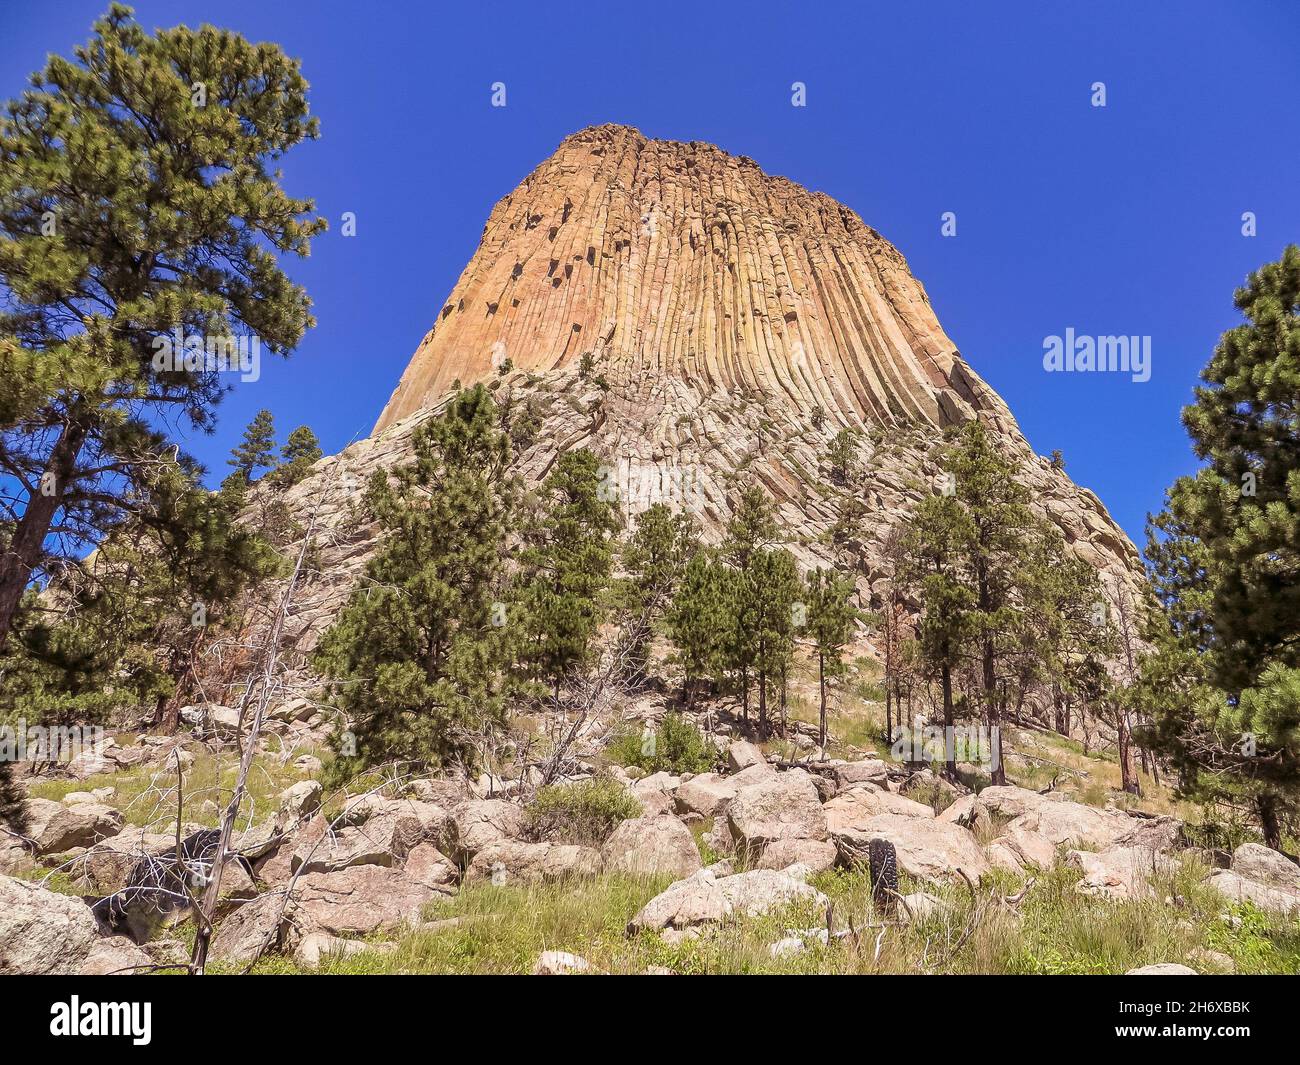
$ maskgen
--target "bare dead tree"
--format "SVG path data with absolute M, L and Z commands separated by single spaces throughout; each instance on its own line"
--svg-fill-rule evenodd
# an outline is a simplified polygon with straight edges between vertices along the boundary
M 310 525 L 302 541 L 293 572 L 283 592 L 262 649 L 262 673 L 248 678 L 239 707 L 237 731 L 242 743 L 241 759 L 234 789 L 222 819 L 219 843 L 205 891 L 196 908 L 198 929 L 191 958 L 191 972 L 200 975 L 204 972 L 213 932 L 213 919 L 218 903 L 222 876 L 228 857 L 235 823 L 245 796 L 249 774 L 257 748 L 271 694 L 283 628 L 316 528 L 319 511 L 314 511 Z M 243 727 L 251 706 L 252 715 L 246 735 Z

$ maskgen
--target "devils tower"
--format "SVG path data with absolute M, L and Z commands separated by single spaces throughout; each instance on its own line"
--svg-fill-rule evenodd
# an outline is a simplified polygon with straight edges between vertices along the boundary
M 878 600 L 890 532 L 935 485 L 937 448 L 947 427 L 979 417 L 1018 466 L 1036 510 L 1058 526 L 1072 549 L 1102 572 L 1104 586 L 1130 581 L 1141 565 L 1136 550 L 1096 497 L 1031 450 L 1002 399 L 962 359 L 899 251 L 845 206 L 708 144 L 649 140 L 633 128 L 606 125 L 575 132 L 491 211 L 479 246 L 412 357 L 370 437 L 323 463 L 291 494 L 337 533 L 323 560 L 327 592 L 295 620 L 305 649 L 341 602 L 373 545 L 369 528 L 345 528 L 357 483 L 404 460 L 410 430 L 442 407 L 456 388 L 485 380 L 503 406 L 525 413 L 536 429 L 517 444 L 516 469 L 528 483 L 540 481 L 561 451 L 588 447 L 605 462 L 626 511 L 634 515 L 657 500 L 691 510 L 707 539 L 718 540 L 741 488 L 757 483 L 774 499 L 787 544 L 804 566 L 837 565 L 855 571 L 864 606 Z M 856 478 L 847 486 L 830 477 L 828 453 L 837 432 L 854 429 Z
M 764 172 L 749 158 L 732 156 L 709 144 L 649 140 L 629 127 L 601 125 L 572 135 L 490 213 L 480 245 L 414 356 L 376 426 L 377 431 L 436 402 L 456 380 L 466 384 L 490 375 L 504 356 L 517 368 L 544 373 L 575 362 L 584 351 L 647 376 L 680 378 L 706 389 L 753 390 L 783 396 L 794 409 L 820 407 L 842 422 L 942 426 L 980 414 L 1004 420 L 1005 407 L 964 363 L 936 320 L 925 293 L 896 249 L 841 203 Z

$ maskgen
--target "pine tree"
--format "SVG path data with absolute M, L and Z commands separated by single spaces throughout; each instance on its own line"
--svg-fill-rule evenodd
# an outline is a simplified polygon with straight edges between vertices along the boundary
M 687 565 L 699 548 L 696 524 L 689 514 L 672 511 L 665 503 L 655 503 L 637 518 L 635 530 L 622 550 L 622 561 L 626 576 L 618 584 L 619 607 L 624 618 L 620 646 L 629 659 L 631 668 L 638 671 L 644 666 L 646 647 L 656 623 L 669 606 Z
M 1108 606 L 1096 569 L 1069 550 L 1060 532 L 1040 520 L 1030 542 L 1030 554 L 1021 573 L 1025 598 L 1014 670 L 1019 696 L 1024 697 L 1038 682 L 1048 687 L 1055 725 L 1058 732 L 1069 737 L 1075 706 L 1083 710 L 1098 694 L 1098 684 L 1105 673 L 1105 665 L 1119 650 L 1115 631 L 1107 622 Z
M 785 681 L 793 654 L 795 626 L 794 608 L 802 587 L 794 557 L 785 549 L 762 550 L 752 556 L 747 571 L 740 576 L 741 595 L 748 608 L 753 655 L 749 665 L 756 675 L 759 698 L 759 735 L 766 737 L 769 733 L 768 692 L 775 681 L 783 708 L 786 696 Z
M 727 529 L 727 535 L 722 547 L 722 556 L 736 573 L 733 613 L 728 634 L 727 660 L 728 668 L 735 677 L 741 693 L 744 720 L 748 723 L 750 706 L 750 676 L 759 652 L 757 644 L 757 628 L 761 606 L 757 600 L 757 584 L 751 573 L 755 558 L 765 552 L 777 539 L 777 529 L 771 502 L 759 487 L 751 486 L 742 493 Z
M 27 586 L 80 556 L 131 510 L 141 474 L 176 446 L 161 431 L 173 415 L 206 430 L 230 374 L 223 373 L 236 337 L 257 339 L 261 356 L 288 353 L 312 324 L 307 295 L 281 272 L 274 252 L 304 255 L 325 221 L 312 215 L 313 203 L 285 195 L 272 164 L 298 142 L 318 135 L 298 65 L 274 48 L 210 26 L 144 32 L 126 7 L 114 3 L 72 60 L 54 55 L 0 122 L 0 284 L 7 294 L 7 313 L 0 315 L 0 464 L 16 489 L 0 503 L 0 648 L 8 639 Z
M 299 426 L 292 431 L 281 451 L 281 463 L 274 473 L 274 479 L 277 485 L 287 488 L 297 484 L 306 476 L 311 466 L 323 456 L 317 437 L 308 426 Z
M 258 471 L 275 469 L 275 434 L 273 417 L 270 411 L 263 409 L 258 412 L 246 428 L 240 442 L 233 450 L 227 464 L 234 468 L 234 473 L 246 485 L 258 480 Z
M 14 777 L 12 762 L 0 761 L 0 831 L 6 830 L 21 836 L 27 835 L 28 827 L 25 795 L 21 786 Z
M 819 746 L 824 753 L 827 740 L 827 723 L 826 677 L 843 673 L 843 648 L 852 637 L 859 612 L 849 602 L 855 588 L 851 580 L 831 570 L 818 569 L 808 574 L 806 589 L 807 633 L 812 639 L 818 659 L 819 699 Z
M 1222 652 L 1214 625 L 1215 592 L 1220 578 L 1215 557 L 1187 523 L 1174 513 L 1172 495 L 1165 510 L 1149 518 L 1146 554 L 1153 592 L 1162 610 L 1151 610 L 1151 627 L 1145 635 L 1154 651 L 1142 660 L 1136 698 L 1152 725 L 1151 746 L 1170 759 L 1178 776 L 1177 795 L 1210 805 L 1223 804 L 1253 810 L 1268 847 L 1281 848 L 1283 821 L 1294 817 L 1300 801 L 1300 745 L 1294 724 L 1276 710 L 1284 706 L 1293 671 L 1276 663 L 1266 667 L 1259 681 L 1234 700 L 1217 685 L 1216 659 Z
M 1205 384 L 1195 390 L 1195 403 L 1182 412 L 1197 455 L 1209 463 L 1197 478 L 1181 478 L 1171 491 L 1171 506 L 1213 558 L 1220 577 L 1215 586 L 1213 609 L 1215 635 L 1221 651 L 1214 661 L 1219 682 L 1231 694 L 1250 686 L 1274 661 L 1300 666 L 1300 247 L 1291 244 L 1278 262 L 1264 265 L 1235 294 L 1235 304 L 1248 321 L 1225 333 L 1201 376 Z
M 839 431 L 831 443 L 829 454 L 830 474 L 832 482 L 841 486 L 847 486 L 856 475 L 858 462 L 857 453 L 857 440 L 859 433 L 855 430 L 846 428 Z
M 728 636 L 735 618 L 737 593 L 733 571 L 723 565 L 714 552 L 701 550 L 694 555 L 685 568 L 666 619 L 669 635 L 680 657 L 684 675 L 683 695 L 687 705 L 692 704 L 697 681 L 718 675 L 725 669 L 730 646 Z
M 963 424 L 945 460 L 945 467 L 955 480 L 956 498 L 967 514 L 966 539 L 958 543 L 964 571 L 974 597 L 968 620 L 977 649 L 982 686 L 983 713 L 995 743 L 993 784 L 1005 784 L 1005 771 L 998 745 L 1003 708 L 999 685 L 1002 661 L 1014 654 L 1023 617 L 1026 594 L 1024 585 L 1025 567 L 1033 548 L 1034 520 L 1028 505 L 1028 491 L 1017 481 L 1015 468 L 999 452 L 992 437 L 977 420 Z
M 976 608 L 976 595 L 962 566 L 963 548 L 975 536 L 970 518 L 954 496 L 930 496 L 920 503 L 907 527 L 902 550 L 903 564 L 901 579 L 919 598 L 922 609 L 916 626 L 919 653 L 940 681 L 944 726 L 949 737 L 955 725 L 954 676 L 962 660 L 964 646 L 974 630 L 972 614 Z M 952 743 L 948 743 L 944 770 L 950 780 L 957 780 L 956 762 Z
M 1147 554 L 1164 614 L 1152 635 L 1157 651 L 1143 663 L 1140 692 L 1153 719 L 1155 741 L 1173 759 L 1180 773 L 1180 792 L 1212 801 L 1249 801 L 1269 846 L 1280 846 L 1284 824 L 1300 803 L 1300 732 L 1295 723 L 1295 693 L 1300 690 L 1300 292 L 1300 247 L 1287 246 L 1280 260 L 1252 273 L 1234 299 L 1247 322 L 1224 333 L 1182 418 L 1198 455 L 1208 463 L 1193 477 L 1182 477 L 1169 489 L 1167 511 L 1152 521 Z
M 9 703 L 30 720 L 48 724 L 76 724 L 105 721 L 114 711 L 151 705 L 165 732 L 176 729 L 179 706 L 192 691 L 197 656 L 208 636 L 239 627 L 238 603 L 245 592 L 278 571 L 282 562 L 260 532 L 238 522 L 238 513 L 221 494 L 208 493 L 198 481 L 198 468 L 161 460 L 143 481 L 131 515 L 107 534 L 94 553 L 77 566 L 64 567 L 48 586 L 43 603 L 32 593 L 0 663 Z
M 522 554 L 521 602 L 523 618 L 522 660 L 534 678 L 548 681 L 557 699 L 565 674 L 590 662 L 593 640 L 605 613 L 604 597 L 610 584 L 614 551 L 613 535 L 619 527 L 619 515 L 603 481 L 599 461 L 593 453 L 584 449 L 562 454 L 542 486 L 540 512 L 528 533 L 530 545 Z
M 381 547 L 336 623 L 322 636 L 316 664 L 331 681 L 337 704 L 350 722 L 355 754 L 340 741 L 344 771 L 394 760 L 433 766 L 472 757 L 471 732 L 499 724 L 504 714 L 511 619 L 496 596 L 503 580 L 506 539 L 511 529 L 515 492 L 508 473 L 509 448 L 489 392 L 480 385 L 457 394 L 440 417 L 427 421 L 413 437 L 414 461 L 389 475 L 378 470 L 367 489 L 366 506 L 385 532 Z

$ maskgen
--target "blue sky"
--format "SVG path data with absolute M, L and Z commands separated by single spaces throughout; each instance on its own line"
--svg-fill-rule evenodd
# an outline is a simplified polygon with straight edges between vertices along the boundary
M 229 449 L 257 408 L 272 409 L 282 436 L 308 422 L 331 452 L 366 434 L 475 246 L 489 209 L 570 132 L 601 121 L 633 124 L 650 137 L 709 141 L 847 204 L 900 248 L 927 289 L 943 326 L 973 366 L 1006 399 L 1036 451 L 1063 450 L 1073 479 L 1095 490 L 1136 541 L 1168 482 L 1195 464 L 1178 416 L 1220 332 L 1238 322 L 1230 297 L 1249 271 L 1300 238 L 1300 140 L 1294 133 L 1300 90 L 1300 5 L 1292 2 L 1048 3 L 658 3 L 654 5 L 379 2 L 364 4 L 270 0 L 139 0 L 136 14 L 146 26 L 212 22 L 279 45 L 302 60 L 323 138 L 295 150 L 283 165 L 290 192 L 314 197 L 333 230 L 317 240 L 310 260 L 287 265 L 314 298 L 318 324 L 293 356 L 226 398 L 216 433 L 188 443 L 219 481 Z M 1 0 L 0 96 L 15 95 L 46 55 L 82 41 L 108 0 Z M 1044 338 L 1066 331 L 1152 337 L 1152 376 L 1145 384 L 1117 374 L 1047 374 L 1042 367 Z M 490 107 L 490 85 L 506 82 L 508 107 Z M 793 81 L 807 84 L 807 107 L 790 106 Z M 358 236 L 341 237 L 339 218 L 356 212 Z M 957 237 L 941 237 L 941 214 L 957 214 Z M 1245 211 L 1256 213 L 1258 236 L 1240 233 Z M 1107 107 L 1090 106 L 1096 81 L 1106 85 Z

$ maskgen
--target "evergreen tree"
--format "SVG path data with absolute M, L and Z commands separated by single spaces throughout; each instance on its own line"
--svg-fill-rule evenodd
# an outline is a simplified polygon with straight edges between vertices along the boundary
M 480 385 L 457 394 L 442 415 L 425 423 L 413 438 L 413 461 L 390 476 L 378 470 L 367 489 L 366 505 L 385 532 L 382 545 L 334 626 L 322 638 L 316 661 L 322 673 L 332 679 L 335 698 L 351 724 L 355 755 L 340 743 L 347 770 L 393 760 L 433 766 L 473 756 L 466 733 L 501 722 L 505 708 L 507 641 L 512 620 L 503 616 L 497 600 L 514 506 L 514 488 L 507 475 L 509 449 L 489 393 Z
M 652 505 L 637 518 L 634 532 L 623 549 L 622 560 L 627 576 L 627 591 L 639 607 L 658 610 L 660 605 L 671 598 L 688 562 L 699 549 L 698 534 L 694 519 L 687 513 L 674 511 L 664 503 L 657 503 Z
M 1219 580 L 1216 559 L 1187 524 L 1173 512 L 1171 496 L 1166 510 L 1148 519 L 1146 554 L 1153 592 L 1162 610 L 1151 611 L 1151 626 L 1146 636 L 1154 651 L 1143 659 L 1136 697 L 1152 724 L 1151 746 L 1170 759 L 1178 776 L 1177 795 L 1207 804 L 1250 809 L 1260 825 L 1266 844 L 1280 849 L 1283 822 L 1295 816 L 1300 788 L 1300 754 L 1295 726 L 1275 712 L 1284 702 L 1292 671 L 1275 663 L 1266 668 L 1259 682 L 1234 699 L 1217 685 L 1216 659 L 1222 652 L 1214 626 L 1215 591 Z
M 246 486 L 257 480 L 259 470 L 272 470 L 275 466 L 275 431 L 271 412 L 264 409 L 258 412 L 245 430 L 240 442 L 233 450 L 227 464 L 234 468 L 234 473 Z
M 1269 846 L 1280 846 L 1284 819 L 1294 816 L 1300 796 L 1300 734 L 1295 721 L 1295 693 L 1300 690 L 1300 336 L 1300 247 L 1287 246 L 1280 260 L 1253 273 L 1234 297 L 1247 322 L 1224 333 L 1182 418 L 1198 455 L 1208 463 L 1196 476 L 1180 478 L 1169 491 L 1167 511 L 1151 522 L 1147 555 L 1164 615 L 1152 636 L 1158 651 L 1143 663 L 1141 690 L 1154 721 L 1155 741 L 1176 761 L 1182 793 L 1214 801 L 1250 802 Z
M 30 592 L 10 644 L 0 659 L 8 700 L 29 720 L 70 725 L 105 720 L 113 711 L 148 704 L 167 732 L 176 729 L 179 707 L 191 689 L 201 646 L 211 633 L 237 627 L 239 596 L 279 570 L 280 560 L 261 534 L 237 521 L 238 513 L 222 495 L 207 492 L 198 481 L 198 468 L 164 460 L 151 469 L 128 519 L 111 530 L 94 553 L 75 566 L 64 566 L 42 597 Z
M 1223 334 L 1195 392 L 1195 403 L 1184 410 L 1183 419 L 1198 456 L 1209 463 L 1197 478 L 1180 478 L 1170 493 L 1173 512 L 1191 527 L 1219 570 L 1213 601 L 1214 630 L 1221 652 L 1214 661 L 1219 683 L 1231 694 L 1249 686 L 1275 661 L 1291 666 L 1300 665 L 1300 248 L 1291 244 L 1278 262 L 1264 265 L 1235 294 L 1235 304 L 1248 320 Z
M 1096 569 L 1069 550 L 1060 532 L 1040 521 L 1024 569 L 1025 602 L 1015 674 L 1018 694 L 1023 698 L 1038 682 L 1049 690 L 1054 726 L 1061 735 L 1070 736 L 1074 709 L 1087 707 L 1096 693 L 1107 662 L 1119 651 L 1115 631 L 1107 622 L 1108 607 Z
M 733 610 L 728 634 L 727 661 L 729 671 L 734 675 L 741 693 L 744 720 L 749 721 L 750 699 L 750 676 L 759 653 L 757 642 L 757 627 L 762 606 L 757 600 L 758 584 L 751 572 L 755 558 L 763 554 L 777 539 L 777 528 L 771 503 L 760 487 L 751 486 L 742 493 L 727 529 L 727 535 L 722 547 L 722 556 L 735 572 Z
M 807 632 L 812 639 L 818 658 L 819 696 L 819 746 L 824 753 L 827 741 L 826 678 L 843 673 L 843 649 L 852 637 L 859 613 L 849 601 L 855 587 L 850 579 L 831 570 L 817 569 L 808 575 L 806 588 Z
M 618 584 L 619 608 L 624 617 L 620 646 L 629 658 L 631 667 L 639 672 L 644 665 L 647 645 L 656 622 L 669 606 L 687 565 L 699 548 L 698 535 L 694 521 L 689 514 L 673 512 L 665 503 L 655 503 L 638 517 L 635 530 L 622 550 L 622 561 L 626 576 Z
M 292 431 L 281 451 L 281 463 L 274 473 L 275 482 L 281 486 L 287 488 L 297 484 L 306 476 L 311 466 L 323 456 L 317 437 L 308 426 L 299 426 Z
M 981 677 L 983 713 L 997 746 L 1003 709 L 999 688 L 1003 661 L 1013 655 L 1018 644 L 1018 631 L 1024 618 L 1026 565 L 1033 550 L 1032 540 L 1036 529 L 1025 488 L 1017 481 L 1013 465 L 999 453 L 993 439 L 979 421 L 971 421 L 962 426 L 945 462 L 946 470 L 955 478 L 956 498 L 969 519 L 962 526 L 967 535 L 958 545 L 966 578 L 970 582 L 973 602 L 968 620 L 977 649 Z M 1005 773 L 999 750 L 994 750 L 993 784 L 1005 784 Z
M 679 654 L 684 673 L 683 695 L 688 706 L 692 703 L 698 680 L 719 674 L 726 666 L 730 648 L 729 633 L 734 623 L 737 598 L 733 571 L 721 563 L 713 551 L 696 552 L 686 566 L 667 616 L 667 626 L 670 637 Z
M 557 698 L 566 672 L 589 663 L 593 640 L 606 611 L 603 599 L 609 587 L 614 553 L 613 535 L 619 527 L 619 515 L 612 500 L 604 498 L 607 494 L 597 456 L 584 449 L 562 454 L 541 488 L 541 511 L 528 533 L 529 547 L 522 553 L 523 662 L 535 679 L 547 679 Z
M 12 762 L 0 761 L 0 831 L 6 830 L 24 837 L 28 830 L 25 793 L 15 778 Z
M 929 496 L 919 504 L 907 528 L 904 541 L 902 581 L 919 599 L 922 607 L 916 637 L 919 653 L 940 681 L 944 727 L 950 737 L 955 724 L 954 676 L 962 660 L 963 647 L 974 629 L 972 614 L 976 607 L 976 595 L 962 567 L 963 549 L 975 536 L 970 518 L 955 496 Z M 946 744 L 945 772 L 950 780 L 957 780 L 956 762 L 952 743 Z
M 0 121 L 0 284 L 9 299 L 0 321 L 0 463 L 16 489 L 0 503 L 0 648 L 8 639 L 27 586 L 80 556 L 131 510 L 142 474 L 175 446 L 160 430 L 173 414 L 204 430 L 211 425 L 235 337 L 257 337 L 260 355 L 288 353 L 312 323 L 307 295 L 281 272 L 274 252 L 306 255 L 311 237 L 325 228 L 309 201 L 287 197 L 270 165 L 298 142 L 318 135 L 298 65 L 276 49 L 209 26 L 145 32 L 121 4 L 113 4 L 72 60 L 54 55 Z
M 836 485 L 847 486 L 856 475 L 858 463 L 857 452 L 857 439 L 859 434 L 856 430 L 845 428 L 839 431 L 831 443 L 829 454 L 830 472 L 831 479 Z
M 793 555 L 785 549 L 762 550 L 752 556 L 747 571 L 741 575 L 739 584 L 742 598 L 747 606 L 753 655 L 749 665 L 756 675 L 759 699 L 759 734 L 765 737 L 769 734 L 768 693 L 775 682 L 783 712 L 786 698 L 785 682 L 793 655 L 795 626 L 794 607 L 803 589 Z

